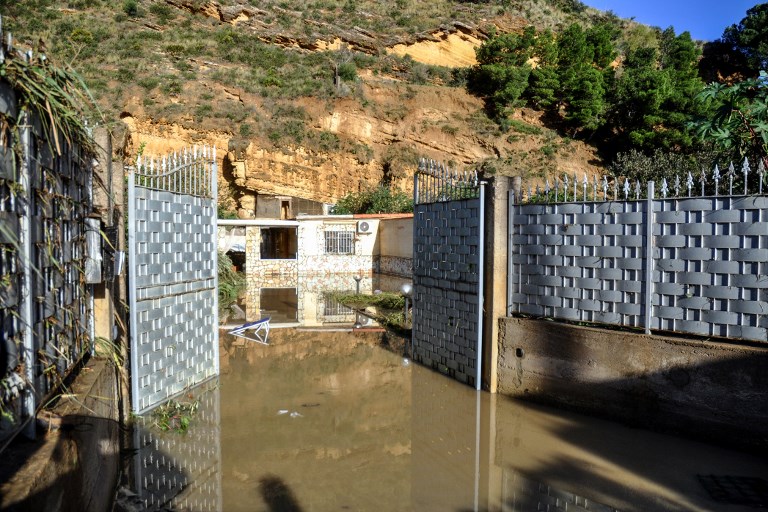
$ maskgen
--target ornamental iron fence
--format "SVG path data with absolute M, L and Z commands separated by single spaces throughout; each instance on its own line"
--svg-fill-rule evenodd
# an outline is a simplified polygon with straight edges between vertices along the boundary
M 605 177 L 600 190 L 593 182 L 591 199 L 586 178 L 577 189 L 568 178 L 535 195 L 529 190 L 530 203 L 520 203 L 520 194 L 510 193 L 509 217 L 510 221 L 508 304 L 509 314 L 519 313 L 565 320 L 641 328 L 648 334 L 653 330 L 765 342 L 768 338 L 768 197 L 761 195 L 765 170 L 760 162 L 755 179 L 750 179 L 750 164 L 745 160 L 738 179 L 733 166 L 722 176 L 717 166 L 711 174 L 701 173 L 697 187 L 691 174 L 684 183 L 674 178 L 672 187 L 662 180 L 661 197 L 656 198 L 654 181 L 642 188 L 625 180 L 610 185 Z M 756 195 L 748 195 L 751 186 Z

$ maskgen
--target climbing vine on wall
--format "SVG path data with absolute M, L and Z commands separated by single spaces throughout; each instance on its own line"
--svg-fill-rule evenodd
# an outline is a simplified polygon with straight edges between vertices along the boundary
M 82 82 L 74 72 L 55 67 L 44 54 L 15 49 L 12 39 L 0 36 L 0 191 L 0 299 L 0 323 L 3 335 L 0 344 L 0 441 L 12 436 L 32 420 L 37 410 L 61 384 L 65 376 L 90 349 L 90 293 L 85 280 L 84 269 L 87 256 L 85 219 L 92 214 L 93 162 L 96 152 L 86 121 L 86 114 L 93 112 L 92 103 Z

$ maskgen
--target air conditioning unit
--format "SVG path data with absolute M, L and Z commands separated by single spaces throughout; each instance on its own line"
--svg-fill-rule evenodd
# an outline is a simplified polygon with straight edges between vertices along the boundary
M 366 221 L 358 221 L 357 226 L 357 233 L 362 234 L 367 234 L 371 232 L 371 225 Z

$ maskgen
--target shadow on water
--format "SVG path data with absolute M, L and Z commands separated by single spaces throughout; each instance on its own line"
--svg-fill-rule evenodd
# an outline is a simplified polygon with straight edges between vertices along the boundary
M 550 373 L 561 377 L 548 379 L 537 376 L 537 389 L 527 393 L 525 403 L 499 397 L 517 408 L 535 412 L 529 419 L 512 415 L 498 416 L 494 427 L 497 460 L 524 480 L 520 485 L 511 484 L 505 475 L 503 485 L 527 505 L 511 510 L 527 510 L 527 506 L 544 506 L 567 502 L 570 510 L 581 510 L 577 503 L 588 499 L 610 505 L 606 510 L 668 511 L 679 510 L 743 511 L 768 507 L 768 432 L 760 418 L 768 421 L 768 402 L 764 399 L 768 384 L 768 351 L 757 350 L 741 357 L 731 354 L 713 363 L 674 366 L 658 372 L 642 373 L 627 378 L 587 382 L 587 377 L 576 378 L 594 354 L 578 350 L 577 344 L 543 343 L 536 354 L 526 354 L 521 365 L 530 373 L 545 360 Z M 549 416 L 549 442 L 531 430 L 531 420 L 541 414 Z M 533 452 L 543 461 L 537 464 L 518 464 Z M 568 411 L 589 411 L 593 418 Z M 748 409 L 750 418 L 740 422 L 732 418 L 744 418 Z M 519 385 L 527 387 L 524 371 Z
M 267 506 L 270 512 L 302 512 L 303 510 L 290 488 L 285 484 L 281 478 L 273 475 L 267 475 L 259 479 L 258 489 L 264 502 Z

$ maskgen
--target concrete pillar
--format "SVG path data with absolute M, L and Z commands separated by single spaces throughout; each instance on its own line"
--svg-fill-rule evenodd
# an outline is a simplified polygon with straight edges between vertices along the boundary
M 516 197 L 518 201 L 522 198 L 522 177 L 519 176 L 509 177 L 510 184 L 509 187 L 514 192 Z
M 499 319 L 506 316 L 507 304 L 507 260 L 508 238 L 508 193 L 512 184 L 510 178 L 502 176 L 495 176 L 487 179 L 489 186 L 487 190 L 486 199 L 485 239 L 486 243 L 484 269 L 484 309 L 485 313 L 483 331 L 483 388 L 492 393 L 498 392 Z
M 261 229 L 257 226 L 246 226 L 246 261 L 245 265 L 246 283 L 246 317 L 247 321 L 254 321 L 260 319 L 260 289 L 263 278 L 261 267 L 260 249 L 261 237 Z
M 113 275 L 115 259 L 118 253 L 127 251 L 125 225 L 125 170 L 121 161 L 112 156 L 126 145 L 126 132 L 120 129 L 110 130 L 101 127 L 94 129 L 94 139 L 97 150 L 96 158 L 98 163 L 94 170 L 93 205 L 94 211 L 100 215 L 104 232 L 115 236 L 104 236 L 105 259 L 103 273 L 104 281 L 94 286 L 94 304 L 95 336 L 112 342 L 103 348 L 107 352 L 115 350 L 123 361 L 128 361 L 127 302 L 126 272 L 123 268 L 121 275 Z M 121 374 L 120 405 L 120 421 L 127 417 L 130 407 L 127 365 L 122 365 L 119 370 Z M 111 358 L 113 354 L 105 353 L 103 355 Z

